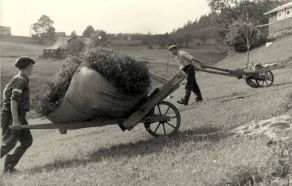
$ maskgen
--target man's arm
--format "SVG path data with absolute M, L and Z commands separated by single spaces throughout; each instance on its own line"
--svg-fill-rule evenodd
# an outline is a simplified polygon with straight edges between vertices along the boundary
M 201 61 L 200 61 L 192 56 L 192 55 L 187 52 L 184 51 L 182 54 L 182 57 L 186 59 L 192 63 L 196 69 L 197 70 L 202 70 L 203 68 Z
M 10 100 L 11 98 L 11 111 L 13 120 L 13 124 L 14 126 L 19 125 L 21 124 L 19 118 L 19 112 L 18 114 L 19 107 L 18 109 L 20 101 L 24 98 L 22 96 L 25 85 L 25 83 L 24 81 L 20 79 L 16 79 L 12 87 L 12 94 Z
M 191 61 L 193 62 L 194 67 L 198 70 L 202 70 L 204 68 L 201 62 L 202 61 L 200 61 L 197 59 L 193 58 Z
M 18 113 L 18 102 L 14 100 L 11 100 L 11 110 L 13 121 L 13 126 L 17 126 L 20 125 L 19 117 L 17 116 L 19 116 Z

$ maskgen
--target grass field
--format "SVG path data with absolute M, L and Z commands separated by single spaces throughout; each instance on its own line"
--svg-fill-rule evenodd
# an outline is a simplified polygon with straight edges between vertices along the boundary
M 142 124 L 130 131 L 124 133 L 116 126 L 69 131 L 67 135 L 59 135 L 59 131 L 32 131 L 34 143 L 17 166 L 25 171 L 21 173 L 2 176 L 2 184 L 6 186 L 15 185 L 160 185 L 229 185 L 238 185 L 249 184 L 252 178 L 266 180 L 273 168 L 274 156 L 273 149 L 266 146 L 268 140 L 265 136 L 251 137 L 235 137 L 228 134 L 229 129 L 242 125 L 253 120 L 265 119 L 291 111 L 287 105 L 291 102 L 292 82 L 291 75 L 292 71 L 290 58 L 292 49 L 292 36 L 277 41 L 267 48 L 262 47 L 251 52 L 251 59 L 257 62 L 285 62 L 287 66 L 274 72 L 276 78 L 273 86 L 269 88 L 253 89 L 247 86 L 244 81 L 233 78 L 200 73 L 196 74 L 204 97 L 204 102 L 199 104 L 194 103 L 194 97 L 191 97 L 191 104 L 187 106 L 181 106 L 176 104 L 176 100 L 180 99 L 184 93 L 183 86 L 173 93 L 173 98 L 166 100 L 178 105 L 182 118 L 182 125 L 178 134 L 168 138 L 152 138 L 145 130 Z M 177 69 L 173 57 L 169 56 L 170 70 L 166 73 L 167 51 L 158 49 L 150 50 L 142 48 L 120 48 L 120 53 L 125 53 L 150 62 L 150 68 L 157 73 L 168 77 Z M 54 72 L 58 69 L 61 61 L 40 60 L 32 80 L 32 89 L 41 89 L 43 82 L 52 80 Z M 246 56 L 242 54 L 234 54 L 215 65 L 232 69 L 240 68 L 245 64 Z M 1 79 L 2 86 L 13 73 L 13 58 L 2 56 Z M 201 49 L 189 51 L 206 62 L 214 53 Z M 37 119 L 29 121 L 33 123 L 45 122 L 44 120 Z

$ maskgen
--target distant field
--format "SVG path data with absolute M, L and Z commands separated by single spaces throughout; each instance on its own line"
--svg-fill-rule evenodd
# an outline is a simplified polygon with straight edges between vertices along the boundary
M 134 57 L 140 60 L 150 62 L 149 65 L 150 69 L 158 74 L 168 78 L 174 74 L 178 69 L 178 67 L 174 57 L 167 49 L 149 49 L 145 46 L 140 46 L 138 47 L 124 47 L 114 48 L 122 54 L 129 55 Z M 184 49 L 191 53 L 194 57 L 200 60 L 205 64 L 212 65 L 226 57 L 226 55 L 219 53 L 221 52 L 217 49 L 221 47 L 220 45 L 211 45 L 207 46 L 201 46 L 197 48 L 193 49 Z

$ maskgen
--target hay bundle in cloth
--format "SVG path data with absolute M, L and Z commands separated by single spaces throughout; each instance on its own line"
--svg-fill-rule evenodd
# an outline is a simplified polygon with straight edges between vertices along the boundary
M 71 58 L 67 60 L 62 69 L 58 74 L 56 80 L 50 92 L 42 104 L 41 109 L 42 113 L 48 117 L 52 122 L 73 122 L 86 121 L 98 117 L 109 117 L 114 119 L 126 117 L 139 102 L 147 95 L 150 84 L 149 72 L 146 64 L 138 62 L 133 58 L 121 56 L 109 49 L 101 48 L 96 48 L 83 52 L 79 58 Z

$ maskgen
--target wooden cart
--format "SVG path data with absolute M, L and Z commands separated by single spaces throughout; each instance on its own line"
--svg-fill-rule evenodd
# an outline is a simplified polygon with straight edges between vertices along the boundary
M 254 66 L 257 68 L 253 71 L 246 71 L 243 69 L 232 70 L 214 67 L 201 65 L 204 68 L 199 71 L 201 71 L 214 74 L 226 76 L 236 77 L 239 79 L 245 79 L 247 85 L 253 88 L 265 87 L 269 87 L 273 84 L 274 80 L 274 74 L 273 76 L 272 70 L 279 68 L 277 64 L 264 64 L 266 65 Z
M 109 119 L 99 118 L 84 122 L 68 123 L 52 123 L 31 125 L 11 126 L 10 128 L 15 130 L 26 129 L 59 129 L 61 134 L 66 134 L 67 130 L 71 130 L 84 128 L 105 126 L 110 125 L 114 125 L 118 124 L 121 128 L 126 130 L 130 130 L 140 123 L 144 123 L 145 128 L 151 135 L 156 137 L 161 136 L 168 136 L 173 134 L 177 132 L 180 126 L 181 120 L 180 113 L 176 106 L 169 102 L 163 100 L 173 92 L 179 88 L 179 84 L 185 79 L 185 74 L 180 71 L 168 81 L 160 87 L 155 89 L 143 100 L 138 104 L 133 113 L 126 118 L 118 119 Z

